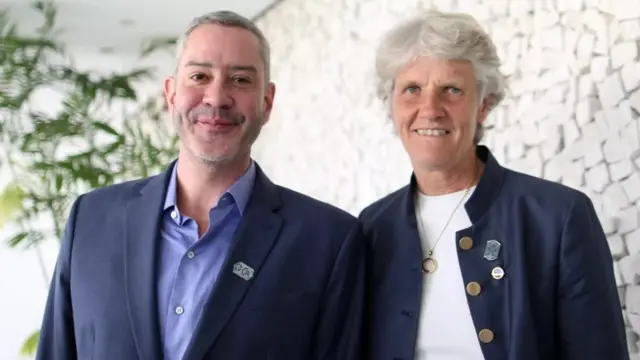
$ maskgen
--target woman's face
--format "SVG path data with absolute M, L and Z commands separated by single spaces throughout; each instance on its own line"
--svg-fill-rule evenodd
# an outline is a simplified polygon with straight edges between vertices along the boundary
M 471 62 L 454 60 L 442 60 L 430 57 L 421 57 L 401 70 L 396 77 L 391 100 L 391 113 L 396 130 L 414 166 L 429 170 L 441 170 L 453 166 L 469 153 L 474 151 L 474 137 L 478 124 L 483 122 L 486 117 L 485 107 L 480 99 L 474 68 Z

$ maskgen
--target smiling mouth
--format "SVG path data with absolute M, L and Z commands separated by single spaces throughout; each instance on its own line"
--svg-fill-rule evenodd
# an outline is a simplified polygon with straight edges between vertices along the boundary
M 419 130 L 414 130 L 418 135 L 423 136 L 428 136 L 435 137 L 444 136 L 450 134 L 450 131 L 442 129 L 417 129 Z

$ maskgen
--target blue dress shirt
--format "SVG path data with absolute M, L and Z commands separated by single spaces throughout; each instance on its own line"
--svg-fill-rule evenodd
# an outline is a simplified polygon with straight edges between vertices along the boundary
M 247 204 L 254 184 L 255 174 L 255 166 L 253 161 L 248 170 L 221 197 L 216 205 L 209 212 L 209 227 L 203 237 L 198 239 L 198 226 L 194 220 L 180 213 L 176 203 L 176 176 L 177 162 L 174 167 L 167 191 L 164 207 L 161 235 L 158 282 L 158 298 L 159 322 L 165 360 L 181 360 L 196 328 L 204 306 L 217 279 L 221 268 L 231 248 L 234 235 Z

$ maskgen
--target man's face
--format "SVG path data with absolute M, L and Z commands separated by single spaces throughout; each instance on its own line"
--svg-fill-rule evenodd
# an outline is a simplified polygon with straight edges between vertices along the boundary
M 268 121 L 274 99 L 275 87 L 272 83 L 265 87 L 265 69 L 258 39 L 247 30 L 217 25 L 202 25 L 194 30 L 188 37 L 180 59 L 176 75 L 165 80 L 164 93 L 177 131 L 181 140 L 181 151 L 210 164 L 217 164 L 243 160 L 250 154 L 251 146 L 258 136 L 263 125 Z
M 477 125 L 486 119 L 485 107 L 477 90 L 477 83 L 473 65 L 466 61 L 442 60 L 423 56 L 407 66 L 397 75 L 392 96 L 392 116 L 395 127 L 414 165 L 427 170 L 441 170 L 454 166 L 474 148 L 474 137 Z

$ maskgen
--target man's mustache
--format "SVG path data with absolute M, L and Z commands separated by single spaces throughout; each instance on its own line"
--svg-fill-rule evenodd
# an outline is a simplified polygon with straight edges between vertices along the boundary
M 201 118 L 220 118 L 222 121 L 231 125 L 238 125 L 243 124 L 246 118 L 241 114 L 230 110 L 226 108 L 206 106 L 200 106 L 191 110 L 188 114 L 188 118 L 191 123 L 195 123 Z

